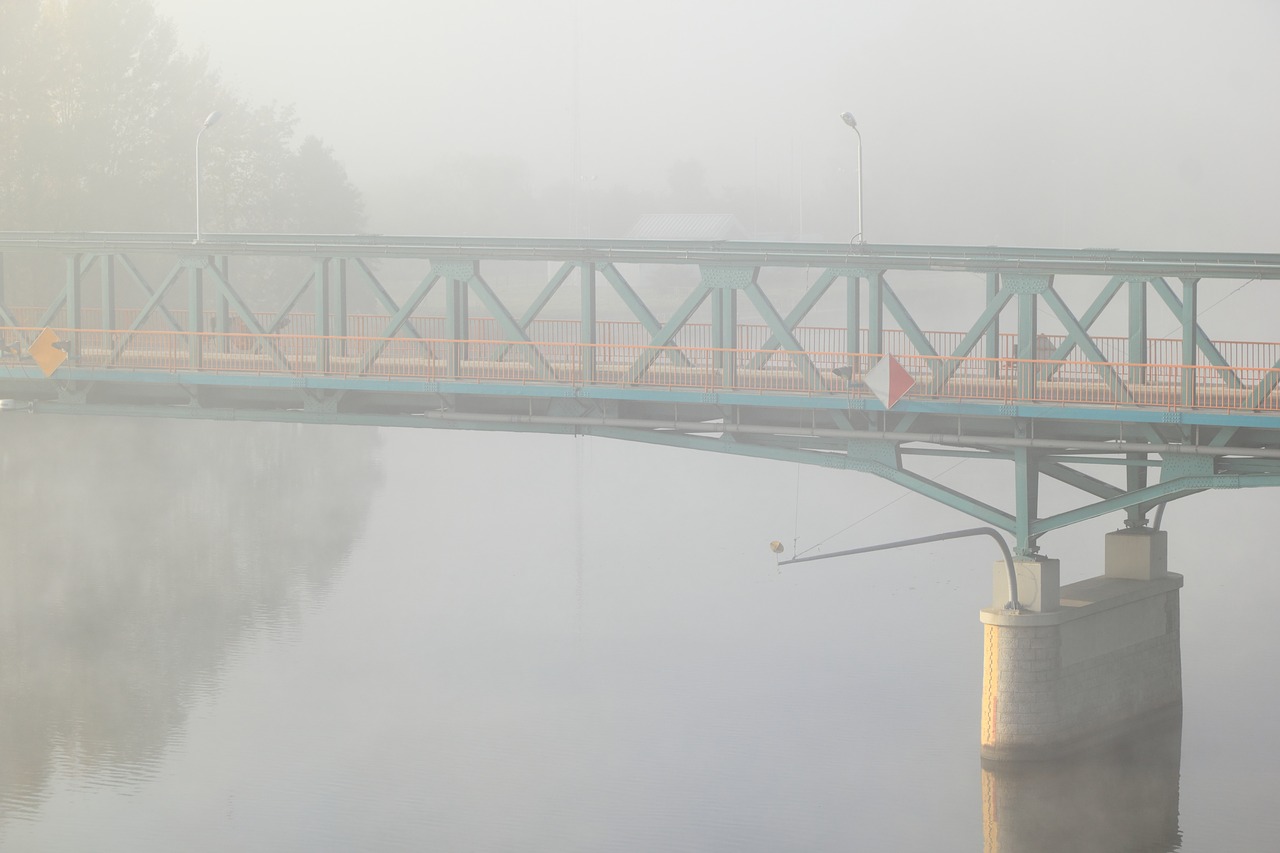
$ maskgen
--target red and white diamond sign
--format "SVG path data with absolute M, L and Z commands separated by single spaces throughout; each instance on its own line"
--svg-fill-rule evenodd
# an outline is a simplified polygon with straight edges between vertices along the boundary
M 891 409 L 916 383 L 912 375 L 891 356 L 887 355 L 863 376 L 865 383 L 887 409 Z

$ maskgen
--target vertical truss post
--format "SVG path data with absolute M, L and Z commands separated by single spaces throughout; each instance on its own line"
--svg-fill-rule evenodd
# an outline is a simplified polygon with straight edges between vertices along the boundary
M 846 350 L 850 355 L 847 366 L 852 370 L 851 377 L 860 373 L 862 369 L 861 360 L 857 354 L 861 353 L 860 327 L 861 291 L 861 277 L 851 273 L 846 276 Z
M 315 293 L 315 325 L 316 343 L 315 358 L 316 370 L 323 374 L 329 371 L 330 315 L 329 258 L 316 258 L 313 282 Z
M 1021 401 L 1033 401 L 1035 397 L 1036 366 L 1034 360 L 1037 355 L 1037 295 L 1033 292 L 1024 291 L 1018 293 L 1018 331 L 1017 356 L 1019 360 L 1017 370 L 1017 398 Z
M 347 260 L 343 258 L 336 261 L 336 275 L 333 281 L 333 303 L 332 308 L 334 316 L 333 333 L 338 339 L 336 343 L 339 355 L 346 355 L 348 328 L 347 267 Z
M 581 352 L 581 378 L 583 383 L 593 383 L 596 378 L 596 335 L 597 317 L 596 264 L 592 262 L 579 263 L 580 283 L 580 331 L 579 340 Z
M 81 294 L 81 255 L 75 254 L 68 257 L 67 274 L 66 297 L 67 324 L 70 329 L 77 330 L 81 328 L 81 309 L 82 305 Z M 78 335 L 73 334 L 68 344 L 68 356 L 74 358 L 78 353 Z
M 989 378 L 998 378 L 1000 370 L 999 360 L 1000 354 L 1000 333 L 999 312 L 992 319 L 988 329 L 984 336 L 984 356 L 987 360 L 986 365 L 986 373 Z M 1000 290 L 1000 276 L 998 272 L 989 272 L 986 276 L 986 304 L 990 305 L 998 298 Z
M 1196 341 L 1197 319 L 1197 279 L 1183 278 L 1183 295 L 1181 316 L 1182 332 L 1182 364 L 1181 401 L 1183 406 L 1194 406 L 1196 402 L 1196 373 L 1195 368 L 1197 357 Z
M 1015 470 L 1015 525 L 1016 545 L 1015 552 L 1020 556 L 1029 557 L 1035 555 L 1039 550 L 1031 531 L 1038 514 L 1038 456 L 1029 448 L 1012 448 Z M 1025 437 L 1027 430 L 1024 423 L 1019 423 L 1015 430 L 1018 435 Z
M 4 254 L 0 252 L 0 324 L 15 327 L 19 325 L 12 315 L 7 306 L 7 296 L 5 288 L 5 268 L 4 264 L 5 260 Z M 0 345 L 8 344 L 7 336 L 0 332 Z M 21 333 L 16 333 L 16 338 L 21 341 Z
M 701 271 L 701 286 L 712 296 L 712 373 L 725 388 L 732 388 L 736 383 L 738 334 L 737 293 L 746 289 L 748 298 L 752 300 L 780 346 L 797 353 L 800 348 L 786 321 L 782 319 L 760 289 L 757 280 L 758 268 L 702 266 Z M 793 353 L 792 358 L 803 358 L 807 361 L 807 357 Z
M 1148 339 L 1147 308 L 1147 291 L 1148 285 L 1145 280 L 1128 282 L 1129 309 L 1128 372 L 1128 382 L 1142 384 L 1146 382 L 1147 343 Z
M 188 300 L 187 335 L 190 367 L 199 369 L 202 362 L 203 302 L 203 259 L 188 264 Z
M 447 280 L 446 293 L 446 320 L 449 340 L 448 349 L 448 375 L 452 378 L 457 378 L 461 375 L 463 362 L 468 356 L 465 341 L 469 336 L 469 309 L 467 281 L 451 277 Z
M 100 261 L 101 293 L 101 311 L 100 326 L 104 332 L 109 333 L 117 328 L 116 317 L 115 256 L 111 254 L 101 256 Z
M 5 268 L 4 264 L 5 260 L 4 254 L 0 252 L 0 323 L 13 327 L 19 326 L 8 309 L 7 296 L 5 288 Z M 8 343 L 4 335 L 0 332 L 0 344 Z M 17 337 L 21 338 L 20 333 Z
M 227 333 L 230 331 L 230 314 L 229 303 L 226 295 L 219 290 L 215 300 L 215 330 L 220 333 L 218 348 L 220 352 L 226 353 L 230 351 L 230 339 Z M 215 259 L 214 264 L 223 281 L 229 281 L 229 259 L 225 255 Z
M 733 387 L 734 379 L 737 339 L 737 323 L 736 288 L 720 286 L 712 289 L 712 341 L 713 353 L 712 366 L 714 374 L 719 377 L 725 388 Z
M 883 321 L 884 317 L 884 280 L 882 275 L 878 273 L 873 277 L 868 279 L 869 288 L 868 293 L 868 338 L 867 347 L 872 354 L 881 355 L 885 354 Z
M 1148 483 L 1148 469 L 1145 463 L 1148 458 L 1148 454 L 1140 452 L 1125 453 L 1126 459 L 1130 464 L 1126 466 L 1126 483 L 1127 491 L 1131 493 L 1147 487 Z M 1126 508 L 1125 528 L 1138 528 L 1145 527 L 1147 523 L 1145 506 L 1139 504 Z

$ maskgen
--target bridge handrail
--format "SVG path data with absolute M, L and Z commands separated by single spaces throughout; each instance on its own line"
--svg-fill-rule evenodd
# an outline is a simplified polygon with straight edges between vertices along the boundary
M 51 328 L 71 345 L 70 369 L 116 372 L 149 371 L 481 382 L 682 389 L 706 392 L 743 392 L 873 397 L 863 378 L 883 355 L 869 352 L 768 350 L 701 346 L 657 347 L 627 343 L 515 342 L 506 339 L 396 338 L 279 333 L 260 336 L 244 332 Z M 967 356 L 962 358 L 898 353 L 894 356 L 918 382 L 907 399 L 1174 409 L 1215 409 L 1227 411 L 1280 411 L 1280 391 L 1250 399 L 1258 390 L 1276 386 L 1278 368 L 1232 367 L 1240 388 L 1226 381 L 1220 366 Z M 41 330 L 35 327 L 0 327 L 0 338 L 30 340 Z M 0 358 L 0 369 L 37 371 L 28 359 L 10 354 Z M 262 351 L 262 340 L 269 340 L 288 368 L 283 370 Z M 940 386 L 930 385 L 941 364 L 959 364 Z M 689 366 L 663 362 L 663 354 L 681 352 Z M 540 376 L 530 353 L 537 352 L 552 371 Z M 817 370 L 817 381 L 796 362 L 805 358 Z M 1121 377 L 1128 400 L 1106 378 Z M 630 369 L 642 361 L 652 366 L 636 377 Z M 833 373 L 836 367 L 850 367 L 849 379 Z M 377 348 L 381 353 L 367 365 L 364 356 Z M 501 349 L 507 353 L 500 361 L 494 357 Z

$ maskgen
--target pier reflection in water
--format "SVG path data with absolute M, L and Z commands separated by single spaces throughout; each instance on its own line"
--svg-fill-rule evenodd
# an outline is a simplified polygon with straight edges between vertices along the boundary
M 1156 715 L 1138 728 L 1075 754 L 1052 760 L 1020 762 L 983 762 L 981 773 L 985 853 L 1128 853 L 1135 851 L 1162 853 L 1179 849 L 1179 787 L 1181 764 L 1182 716 L 1180 710 Z

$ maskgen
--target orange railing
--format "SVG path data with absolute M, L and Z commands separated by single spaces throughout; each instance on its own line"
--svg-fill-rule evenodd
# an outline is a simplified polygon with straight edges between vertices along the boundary
M 1235 368 L 1268 369 L 1280 362 L 1280 342 L 1214 341 L 1225 362 Z M 653 338 L 649 331 L 637 321 L 598 321 L 594 337 L 600 345 L 647 346 Z M 844 328 L 808 326 L 792 330 L 803 349 L 812 353 L 844 352 L 849 348 Z M 581 340 L 579 320 L 538 319 L 529 324 L 525 334 L 542 344 L 572 344 Z M 384 336 L 389 321 L 385 315 L 352 314 L 347 317 L 346 335 L 352 339 L 376 339 Z M 1149 338 L 1144 363 L 1154 365 L 1179 365 L 1182 358 L 1182 338 Z M 688 323 L 677 332 L 670 345 L 681 348 L 704 349 L 712 346 L 711 325 L 706 323 Z M 1130 361 L 1128 337 L 1093 335 L 1089 336 L 1108 363 L 1122 364 Z M 741 350 L 761 350 L 773 334 L 764 324 L 740 324 L 737 328 L 737 342 Z M 503 339 L 502 326 L 490 317 L 471 317 L 466 336 L 473 341 Z M 896 355 L 922 355 L 903 330 L 889 328 L 883 331 L 883 350 Z M 448 338 L 448 326 L 444 316 L 416 316 L 409 319 L 417 333 L 425 338 Z M 291 313 L 278 331 L 302 336 L 318 334 L 313 313 Z M 955 350 L 965 336 L 965 332 L 925 331 L 923 335 L 942 357 Z M 36 327 L 44 314 L 39 308 L 19 307 L 10 310 L 20 327 Z M 1043 334 L 1037 337 L 1037 358 L 1048 359 L 1065 339 L 1063 335 Z M 145 319 L 140 331 L 176 332 L 158 308 Z M 998 336 L 998 358 L 1013 359 L 1017 357 L 1017 334 L 1003 333 Z M 81 308 L 81 328 L 102 328 L 101 313 L 97 307 Z M 115 314 L 115 326 L 127 328 L 134 322 L 139 309 L 119 308 Z M 184 329 L 187 325 L 187 310 L 170 308 L 166 312 Z M 269 328 L 276 315 L 257 312 L 254 317 L 263 328 Z M 864 328 L 859 334 L 858 350 L 873 349 Z M 215 314 L 206 311 L 202 328 L 217 329 Z M 1083 360 L 1084 355 L 1077 350 L 1068 354 L 1068 361 Z M 236 331 L 244 331 L 239 319 L 231 319 Z M 1208 364 L 1208 359 L 1200 352 L 1197 363 Z
M 851 354 L 838 347 L 798 352 L 752 348 L 723 349 L 687 344 L 656 349 L 633 335 L 628 324 L 602 324 L 599 343 L 583 344 L 567 340 L 515 342 L 496 338 L 453 340 L 437 337 L 318 336 L 293 330 L 261 336 L 239 331 L 192 333 L 151 329 L 105 331 L 57 328 L 53 331 L 72 344 L 72 366 L 99 369 L 402 378 L 512 383 L 543 383 L 811 395 L 870 396 L 861 378 L 882 356 L 871 353 Z M 918 382 L 910 396 L 937 400 L 1101 406 L 1134 406 L 1280 412 L 1280 392 L 1268 393 L 1280 375 L 1272 366 L 1232 366 L 1230 380 L 1221 368 L 1203 364 L 1190 367 L 1171 362 L 1133 364 L 1118 360 L 1101 363 L 1075 360 L 926 356 L 896 348 L 896 335 L 885 337 L 897 359 Z M 0 329 L 5 340 L 32 340 L 39 328 Z M 768 336 L 767 330 L 741 333 L 759 347 Z M 547 330 L 566 338 L 578 328 L 576 324 Z M 852 379 L 834 374 L 835 368 L 853 367 Z M 431 324 L 418 322 L 419 335 L 437 331 Z M 0 364 L 31 364 L 9 354 Z M 1153 341 L 1151 349 L 1167 355 L 1162 342 Z M 1219 345 L 1224 354 L 1235 350 Z M 701 337 L 696 328 L 688 337 Z

